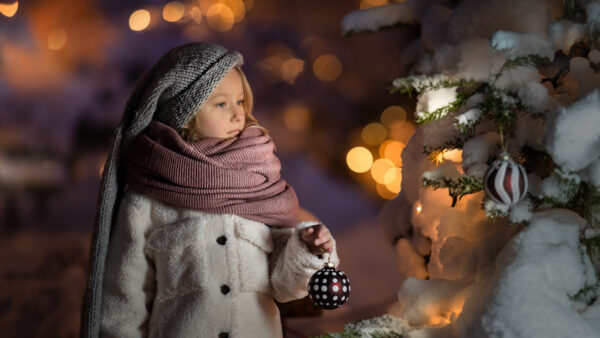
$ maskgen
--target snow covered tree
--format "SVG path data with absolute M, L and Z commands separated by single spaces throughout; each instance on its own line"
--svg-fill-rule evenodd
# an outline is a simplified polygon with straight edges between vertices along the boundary
M 361 336 L 382 335 L 412 337 L 600 337 L 600 85 L 600 0 L 466 0 L 462 1 L 408 0 L 404 2 L 353 12 L 347 15 L 342 24 L 345 33 L 374 32 L 387 27 L 420 24 L 420 36 L 404 50 L 403 62 L 411 75 L 392 81 L 392 91 L 412 95 L 418 93 L 415 117 L 420 126 L 403 152 L 402 192 L 382 209 L 380 221 L 385 233 L 397 250 L 398 268 L 406 278 L 400 288 L 397 303 L 389 309 L 389 315 L 350 324 L 340 336 Z M 521 165 L 529 184 L 494 184 L 485 171 L 504 156 L 514 159 L 513 182 Z M 523 198 L 503 202 L 495 189 L 515 190 L 527 188 Z

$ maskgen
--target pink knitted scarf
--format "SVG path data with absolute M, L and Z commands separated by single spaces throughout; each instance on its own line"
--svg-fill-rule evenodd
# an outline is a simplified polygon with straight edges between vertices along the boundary
M 297 224 L 298 204 L 295 192 L 280 176 L 280 162 L 274 154 L 274 142 L 259 128 L 247 127 L 236 137 L 226 139 L 208 138 L 192 143 L 186 143 L 175 130 L 158 121 L 152 121 L 148 128 L 136 138 L 128 152 L 126 167 L 127 183 L 134 189 L 175 206 L 218 214 L 234 214 L 272 226 L 281 227 L 293 227 Z

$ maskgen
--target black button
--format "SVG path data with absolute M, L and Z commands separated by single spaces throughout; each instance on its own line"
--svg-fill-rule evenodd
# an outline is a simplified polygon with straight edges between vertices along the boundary
M 216 239 L 216 240 L 218 244 L 223 245 L 226 243 L 227 239 L 225 236 L 221 236 Z
M 227 285 L 222 285 L 220 289 L 222 293 L 223 294 L 225 295 L 229 293 L 230 289 Z
M 226 332 L 221 332 L 220 334 L 219 332 L 218 338 L 228 338 L 228 333 Z

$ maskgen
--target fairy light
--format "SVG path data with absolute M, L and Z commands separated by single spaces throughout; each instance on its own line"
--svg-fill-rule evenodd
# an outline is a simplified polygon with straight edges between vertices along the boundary
M 338 78 L 342 73 L 343 67 L 339 59 L 333 55 L 327 54 L 319 56 L 314 62 L 313 65 L 313 71 L 316 77 L 325 82 L 329 82 L 334 80 Z
M 0 4 L 0 13 L 6 17 L 10 18 L 14 16 L 17 12 L 19 4 L 18 1 L 13 2 L 15 3 L 9 4 Z
M 387 127 L 391 127 L 398 123 L 402 123 L 405 122 L 407 114 L 403 108 L 399 106 L 388 106 L 382 113 L 380 118 L 383 125 Z
M 191 8 L 190 12 L 190 16 L 195 23 L 200 24 L 202 21 L 202 12 L 199 7 L 195 6 Z
M 417 214 L 420 214 L 422 210 L 422 205 L 418 202 L 417 201 L 415 209 Z
M 163 7 L 162 16 L 165 21 L 170 22 L 177 22 L 184 16 L 185 8 L 184 4 L 179 1 L 173 1 L 168 3 Z
M 129 20 L 129 26 L 131 30 L 136 31 L 142 31 L 148 27 L 150 23 L 150 19 L 151 19 L 149 11 L 144 9 L 140 9 L 135 11 L 130 15 Z
M 346 157 L 346 161 L 349 169 L 357 173 L 362 173 L 366 172 L 370 170 L 373 163 L 373 157 L 371 153 L 367 148 L 358 146 L 353 148 L 347 153 Z
M 246 8 L 242 0 L 225 0 L 221 2 L 223 2 L 230 8 L 233 14 L 235 23 L 239 23 L 240 22 L 244 19 L 246 11 Z
M 402 153 L 405 147 L 403 143 L 393 140 L 386 140 L 380 145 L 379 149 L 379 153 L 380 157 L 389 159 L 397 166 L 402 166 Z

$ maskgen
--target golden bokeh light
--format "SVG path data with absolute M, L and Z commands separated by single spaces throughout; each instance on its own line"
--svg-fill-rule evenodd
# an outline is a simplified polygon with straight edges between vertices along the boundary
M 386 138 L 388 134 L 387 128 L 379 123 L 375 122 L 367 125 L 362 129 L 361 136 L 362 140 L 366 143 L 370 145 L 378 145 L 382 143 Z
M 224 4 L 220 3 L 215 4 L 211 5 L 206 13 L 207 21 L 210 27 L 215 30 L 222 32 L 228 31 L 233 27 L 234 23 L 234 14 L 230 7 Z
M 303 71 L 304 67 L 304 61 L 300 59 L 296 58 L 290 58 L 282 63 L 280 67 L 281 74 L 282 78 L 286 83 L 290 84 L 294 84 L 297 76 Z
M 399 193 L 401 189 L 402 177 L 402 169 L 400 168 L 390 168 L 386 173 L 384 177 L 384 181 L 387 182 L 385 185 L 387 189 L 391 192 L 395 194 Z
M 199 7 L 195 6 L 190 10 L 190 16 L 194 22 L 198 24 L 202 22 L 202 12 Z
M 0 6 L 0 13 L 6 17 L 13 17 L 16 13 L 18 9 L 18 5 L 19 5 L 18 1 L 13 2 L 15 3 L 9 4 L 1 3 Z
M 61 28 L 62 29 L 56 29 L 50 32 L 47 39 L 47 42 L 49 49 L 54 50 L 58 50 L 64 47 L 67 41 L 67 34 L 66 30 Z
M 329 82 L 335 80 L 341 75 L 343 67 L 339 59 L 335 55 L 326 54 L 318 57 L 313 64 L 313 71 L 317 77 L 321 80 L 325 82 Z
M 390 127 L 395 125 L 399 123 L 403 123 L 406 119 L 407 113 L 402 107 L 398 106 L 389 106 L 382 112 L 381 117 L 381 121 L 386 127 Z
M 388 170 L 395 168 L 394 163 L 387 159 L 383 158 L 379 158 L 372 163 L 371 170 L 371 175 L 376 182 L 381 184 L 385 184 L 389 183 L 395 179 L 395 171 L 393 171 L 393 174 L 388 174 Z
M 415 209 L 417 214 L 420 214 L 422 210 L 422 205 L 418 202 L 417 201 Z
M 233 12 L 234 18 L 234 22 L 236 23 L 240 22 L 244 19 L 246 10 L 244 3 L 242 0 L 221 0 L 221 2 L 228 6 L 231 10 Z
M 451 150 L 447 150 L 442 153 L 442 156 L 444 160 L 446 160 L 454 162 L 462 162 L 462 150 L 460 149 L 455 149 Z
M 359 8 L 361 9 L 365 9 L 369 8 L 376 7 L 388 4 L 388 0 L 362 0 L 360 3 Z
M 200 9 L 202 13 L 206 15 L 207 14 L 209 9 L 212 5 L 221 2 L 218 0 L 198 0 L 197 3 L 198 8 Z
M 348 167 L 353 171 L 359 173 L 363 173 L 369 171 L 373 163 L 373 157 L 371 153 L 367 148 L 358 146 L 353 148 L 347 153 L 346 160 Z
M 398 141 L 392 140 L 387 140 L 381 144 L 379 148 L 379 153 L 380 157 L 389 159 L 397 166 L 402 166 L 402 160 L 401 156 L 405 146 L 404 144 Z
M 389 138 L 399 141 L 406 144 L 415 131 L 415 126 L 413 123 L 406 121 L 407 122 L 396 122 L 389 126 L 388 127 L 389 134 Z
M 150 23 L 151 16 L 149 11 L 144 9 L 140 9 L 135 11 L 130 15 L 129 20 L 129 26 L 131 30 L 136 31 L 141 31 L 147 28 Z
M 179 1 L 173 1 L 168 3 L 163 7 L 162 16 L 165 21 L 172 22 L 176 22 L 180 20 L 183 16 L 185 12 L 185 7 L 183 3 Z
M 397 195 L 397 193 L 395 193 L 389 190 L 386 185 L 376 183 L 376 190 L 378 195 L 383 198 L 387 200 L 390 200 L 396 197 Z
M 306 129 L 310 122 L 310 112 L 305 106 L 301 105 L 290 105 L 284 112 L 284 125 L 289 129 L 295 131 L 302 131 Z

